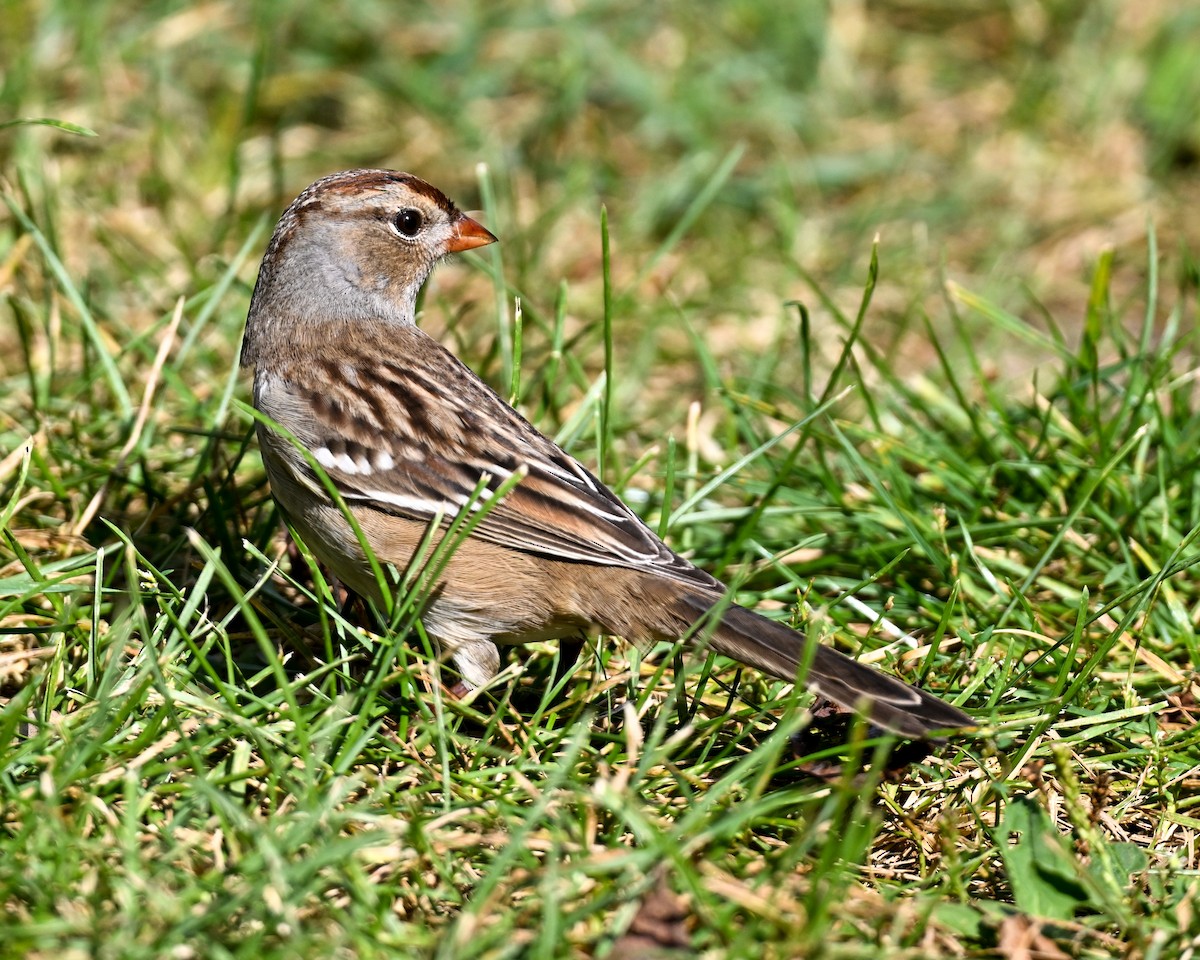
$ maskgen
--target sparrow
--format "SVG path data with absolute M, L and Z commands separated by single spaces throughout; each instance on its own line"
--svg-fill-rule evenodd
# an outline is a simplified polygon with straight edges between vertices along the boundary
M 478 523 L 452 553 L 420 612 L 424 627 L 470 690 L 484 685 L 499 671 L 499 644 L 571 638 L 592 629 L 640 643 L 679 639 L 793 682 L 905 737 L 921 738 L 973 725 L 970 716 L 926 691 L 868 667 L 784 625 L 729 602 L 727 586 L 673 551 L 591 472 L 534 427 L 437 341 L 416 326 L 417 294 L 441 258 L 497 241 L 437 188 L 409 173 L 359 168 L 326 176 L 307 187 L 283 213 L 266 250 L 251 298 L 240 363 L 253 368 L 253 402 L 265 419 L 256 428 L 272 494 L 292 530 L 349 589 L 381 603 L 384 591 L 362 541 L 379 563 L 403 572 L 433 527 L 435 544 L 461 511 Z

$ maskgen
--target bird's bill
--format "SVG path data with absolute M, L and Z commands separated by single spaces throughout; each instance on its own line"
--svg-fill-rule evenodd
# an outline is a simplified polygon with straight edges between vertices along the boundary
M 447 247 L 447 252 L 456 253 L 486 245 L 498 241 L 494 235 L 475 220 L 465 215 L 461 215 L 456 224 L 455 233 Z

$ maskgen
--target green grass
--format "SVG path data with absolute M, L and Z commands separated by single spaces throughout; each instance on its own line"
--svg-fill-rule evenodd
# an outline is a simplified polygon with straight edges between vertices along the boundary
M 121 4 L 0 0 L 0 378 L 0 957 L 635 957 L 627 931 L 646 928 L 702 957 L 1019 957 L 1022 942 L 1073 957 L 1178 957 L 1195 948 L 1200 745 L 1195 726 L 1200 515 L 1194 106 L 1187 92 L 1196 19 L 1163 3 L 789 5 L 589 2 L 548 8 L 468 3 L 397 13 L 396 4 Z M 861 728 L 830 749 L 793 736 L 808 722 L 801 694 L 749 671 L 602 639 L 560 683 L 553 644 L 513 652 L 499 681 L 468 706 L 445 697 L 420 629 L 373 634 L 338 615 L 319 570 L 286 554 L 233 361 L 258 260 L 281 207 L 316 175 L 359 164 L 397 165 L 427 177 L 481 214 L 503 243 L 441 268 L 425 297 L 423 324 L 627 498 L 678 549 L 739 587 L 739 599 L 970 708 L 983 727 L 890 776 Z M 646 903 L 673 907 L 677 923 L 651 923 Z

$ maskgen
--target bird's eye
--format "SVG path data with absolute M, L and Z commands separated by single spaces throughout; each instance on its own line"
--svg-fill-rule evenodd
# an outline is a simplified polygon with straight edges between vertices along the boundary
M 415 237 L 422 227 L 424 218 L 419 210 L 412 208 L 403 208 L 393 218 L 393 224 L 397 231 L 403 236 L 411 238 Z

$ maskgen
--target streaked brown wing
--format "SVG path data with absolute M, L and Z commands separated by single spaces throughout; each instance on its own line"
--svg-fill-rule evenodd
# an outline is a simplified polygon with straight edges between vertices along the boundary
M 387 355 L 358 356 L 351 345 L 333 343 L 325 359 L 286 367 L 274 389 L 291 395 L 285 398 L 259 397 L 264 409 L 305 442 L 350 504 L 427 522 L 440 512 L 449 519 L 468 503 L 483 474 L 493 491 L 524 464 L 529 473 L 499 503 L 491 507 L 473 534 L 514 550 L 593 564 L 650 570 L 675 580 L 720 590 L 721 584 L 670 550 L 621 500 L 581 465 L 535 429 L 444 348 L 415 327 L 403 327 L 389 337 Z M 299 410 L 313 413 L 308 423 L 289 423 Z

